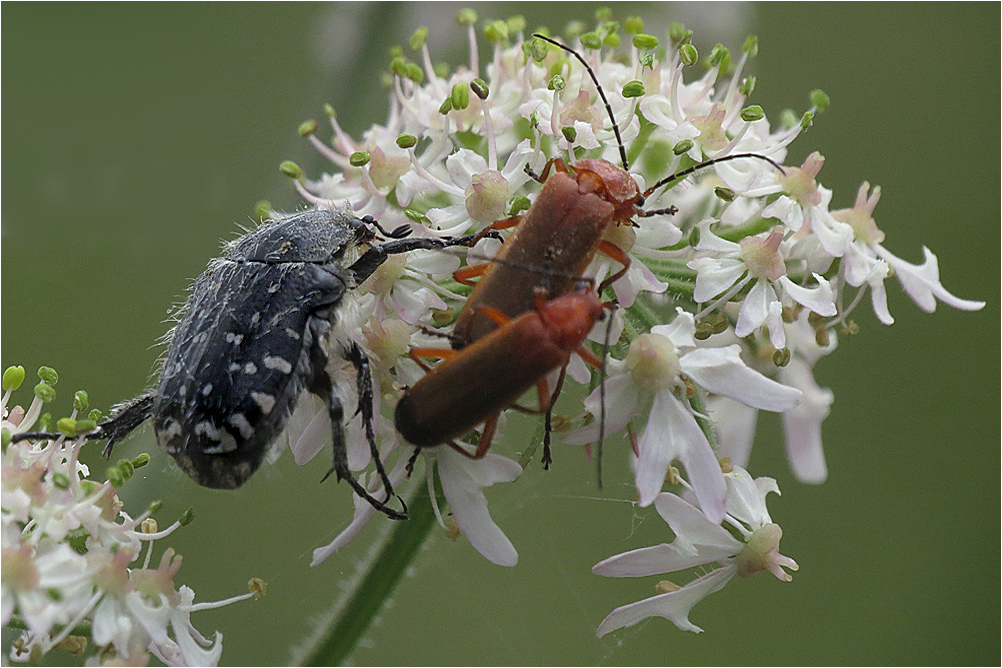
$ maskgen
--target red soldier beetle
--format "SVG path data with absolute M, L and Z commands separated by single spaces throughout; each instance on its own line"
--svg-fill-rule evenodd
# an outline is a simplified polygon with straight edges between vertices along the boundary
M 539 389 L 540 413 L 548 411 L 551 396 L 545 377 L 551 371 L 566 366 L 571 354 L 577 352 L 590 363 L 600 368 L 602 362 L 581 345 L 595 323 L 602 318 L 606 307 L 591 288 L 576 291 L 548 301 L 543 288 L 535 292 L 535 310 L 511 319 L 498 310 L 487 306 L 479 307 L 479 312 L 498 325 L 497 329 L 460 350 L 432 348 L 414 348 L 410 354 L 429 373 L 404 393 L 395 410 L 396 430 L 408 441 L 420 449 L 446 443 L 463 454 L 475 459 L 482 458 L 488 450 L 500 412 L 513 406 L 522 395 L 534 386 Z M 482 422 L 485 426 L 475 453 L 471 454 L 454 440 Z M 432 371 L 419 358 L 439 357 L 446 360 Z

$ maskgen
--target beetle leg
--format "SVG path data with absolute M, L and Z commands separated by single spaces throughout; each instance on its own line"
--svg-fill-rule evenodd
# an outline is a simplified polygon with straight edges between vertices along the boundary
M 377 500 L 357 481 L 348 466 L 347 453 L 343 423 L 344 413 L 342 403 L 334 390 L 330 376 L 326 373 L 327 356 L 320 344 L 320 337 L 315 337 L 310 349 L 310 358 L 311 374 L 305 379 L 307 388 L 312 393 L 327 403 L 332 427 L 332 440 L 333 456 L 332 467 L 321 481 L 325 480 L 334 472 L 338 481 L 346 480 L 353 489 L 355 493 L 392 519 L 406 519 L 408 515 L 388 507 L 384 501 Z M 386 489 L 386 499 L 389 499 L 393 492 L 388 480 L 382 481 Z

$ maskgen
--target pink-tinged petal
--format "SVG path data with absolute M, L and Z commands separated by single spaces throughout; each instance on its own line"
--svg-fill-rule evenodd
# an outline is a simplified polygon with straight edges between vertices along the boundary
M 411 325 L 415 324 L 432 308 L 444 310 L 448 305 L 436 294 L 430 289 L 424 286 L 418 287 L 410 281 L 406 281 L 412 285 L 405 286 L 398 283 L 392 294 L 392 301 L 395 309 L 403 321 Z
M 936 308 L 936 298 L 948 305 L 961 310 L 979 310 L 985 306 L 985 302 L 961 299 L 948 292 L 940 283 L 937 257 L 926 247 L 922 246 L 925 260 L 922 265 L 911 264 L 892 254 L 880 245 L 873 245 L 874 250 L 891 265 L 905 291 L 922 310 L 932 313 Z
M 468 149 L 462 148 L 449 156 L 446 160 L 446 167 L 452 182 L 462 190 L 472 185 L 474 175 L 481 174 L 489 169 L 485 158 L 475 152 Z
M 458 526 L 474 548 L 492 563 L 503 566 L 513 566 L 517 564 L 518 554 L 511 542 L 490 516 L 481 485 L 469 474 L 474 469 L 477 478 L 494 482 L 513 481 L 522 471 L 516 462 L 490 453 L 483 459 L 475 462 L 445 447 L 438 457 L 438 467 L 442 488 Z M 467 463 L 478 465 L 470 467 Z
M 726 397 L 715 395 L 707 399 L 710 416 L 717 428 L 719 448 L 718 453 L 721 458 L 730 457 L 732 465 L 745 467 L 748 463 L 756 430 L 758 410 L 742 403 Z
M 704 257 L 692 260 L 686 264 L 691 269 L 695 270 L 697 274 L 693 297 L 699 303 L 706 302 L 723 293 L 740 280 L 747 270 L 745 264 L 739 260 L 728 258 L 717 259 Z
M 700 230 L 700 237 L 694 249 L 698 251 L 719 254 L 732 255 L 740 254 L 741 247 L 738 243 L 724 239 L 718 236 L 711 231 L 710 226 L 716 222 L 713 218 L 706 218 L 697 223 Z
M 745 365 L 740 356 L 740 346 L 733 345 L 721 348 L 697 348 L 687 353 L 680 358 L 682 369 L 698 384 L 710 392 L 729 397 L 754 408 L 778 412 L 789 410 L 798 404 L 802 394 L 800 390 L 778 383 Z
M 718 523 L 714 523 L 698 508 L 673 493 L 661 493 L 655 501 L 655 507 L 661 517 L 665 520 L 676 535 L 675 543 L 680 542 L 689 547 L 688 552 L 697 551 L 703 559 L 702 563 L 717 561 L 733 555 L 742 549 L 743 544 L 732 536 L 730 532 Z
M 837 310 L 833 300 L 833 292 L 828 281 L 817 274 L 813 275 L 818 284 L 815 288 L 804 287 L 795 283 L 786 276 L 781 277 L 779 281 L 786 293 L 795 301 L 821 316 L 830 317 L 836 315 Z
M 804 396 L 799 406 L 783 414 L 783 422 L 788 459 L 798 480 L 808 483 L 820 483 L 826 481 L 827 473 L 821 438 L 821 424 L 828 414 L 834 397 L 832 392 L 826 388 L 820 388 L 815 381 L 809 367 L 801 360 L 794 357 L 787 366 L 780 369 L 780 379 L 800 389 Z
M 730 565 L 715 570 L 689 583 L 676 591 L 659 595 L 617 608 L 610 613 L 598 627 L 596 634 L 600 637 L 616 629 L 631 626 L 649 617 L 656 616 L 664 617 L 675 624 L 679 629 L 699 633 L 703 630 L 689 621 L 688 616 L 692 608 L 705 597 L 723 588 L 736 572 L 736 567 Z
M 765 207 L 762 212 L 763 218 L 776 218 L 783 222 L 791 231 L 796 232 L 800 230 L 803 225 L 804 220 L 803 211 L 800 206 L 792 199 L 785 195 L 781 195 L 777 200 Z
M 660 215 L 645 219 L 643 225 L 636 229 L 636 245 L 644 248 L 659 249 L 674 245 L 681 240 L 683 233 L 668 217 Z
M 854 236 L 852 228 L 847 224 L 838 222 L 827 211 L 820 207 L 814 207 L 810 209 L 811 231 L 818 239 L 825 251 L 834 257 L 842 257 L 851 243 Z
M 769 315 L 769 305 L 776 300 L 776 296 L 766 280 L 757 280 L 742 303 L 740 308 L 737 322 L 735 328 L 735 334 L 742 338 L 751 334 L 765 323 Z

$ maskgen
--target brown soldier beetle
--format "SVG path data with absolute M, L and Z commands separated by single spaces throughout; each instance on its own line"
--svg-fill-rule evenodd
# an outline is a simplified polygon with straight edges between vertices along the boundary
M 404 393 L 396 410 L 396 428 L 407 440 L 420 448 L 447 442 L 465 455 L 480 459 L 488 450 L 499 413 L 509 407 L 535 413 L 514 403 L 520 395 L 535 385 L 540 392 L 539 411 L 547 415 L 542 464 L 550 465 L 550 409 L 559 394 L 570 355 L 577 351 L 604 376 L 604 362 L 580 346 L 605 307 L 597 296 L 627 272 L 631 262 L 625 251 L 603 237 L 612 224 L 635 225 L 632 218 L 677 213 L 675 206 L 657 210 L 643 210 L 644 202 L 656 191 L 713 164 L 741 158 L 764 159 L 782 172 L 782 168 L 768 157 L 750 153 L 734 154 L 708 160 L 662 179 L 643 192 L 629 171 L 629 162 L 615 116 L 595 72 L 578 52 L 544 35 L 533 35 L 574 55 L 587 70 L 608 113 L 618 145 L 622 167 L 603 159 L 582 159 L 568 166 L 561 158 L 550 159 L 539 176 L 526 165 L 526 173 L 544 186 L 526 213 L 496 221 L 480 232 L 480 236 L 515 227 L 493 260 L 456 270 L 454 280 L 474 287 L 448 337 L 454 350 L 416 348 L 410 354 L 429 374 Z M 577 290 L 583 274 L 599 250 L 623 266 L 606 278 L 594 292 Z M 452 440 L 481 423 L 486 424 L 475 453 L 471 455 Z M 562 371 L 551 395 L 544 376 L 559 367 Z M 447 360 L 432 371 L 419 360 L 435 356 Z M 601 436 L 597 456 L 601 488 Z M 558 342 L 559 354 L 550 348 Z

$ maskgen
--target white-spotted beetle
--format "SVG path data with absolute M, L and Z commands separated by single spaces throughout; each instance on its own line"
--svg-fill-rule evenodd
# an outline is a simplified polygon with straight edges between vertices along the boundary
M 316 209 L 277 217 L 229 243 L 196 280 L 177 324 L 167 336 L 168 350 L 163 360 L 157 388 L 117 407 L 113 416 L 86 438 L 107 440 L 103 454 L 110 455 L 113 445 L 151 417 L 158 443 L 172 455 L 180 468 L 203 487 L 232 489 L 241 486 L 256 470 L 280 434 L 303 392 L 313 393 L 328 405 L 333 430 L 333 463 L 325 478 L 334 472 L 338 480 L 347 480 L 357 494 L 394 520 L 408 516 L 385 505 L 394 493 L 378 453 L 373 432 L 373 394 L 367 356 L 348 334 L 353 324 L 342 318 L 353 291 L 390 255 L 417 249 L 438 249 L 475 242 L 473 235 L 457 239 L 401 238 L 410 232 L 405 226 L 386 234 L 371 217 L 357 218 L 344 211 Z M 348 469 L 343 407 L 326 369 L 330 352 L 352 362 L 357 372 L 358 408 L 386 497 L 380 501 L 369 494 Z M 374 246 L 375 228 L 393 240 Z M 54 434 L 23 433 L 17 440 Z

